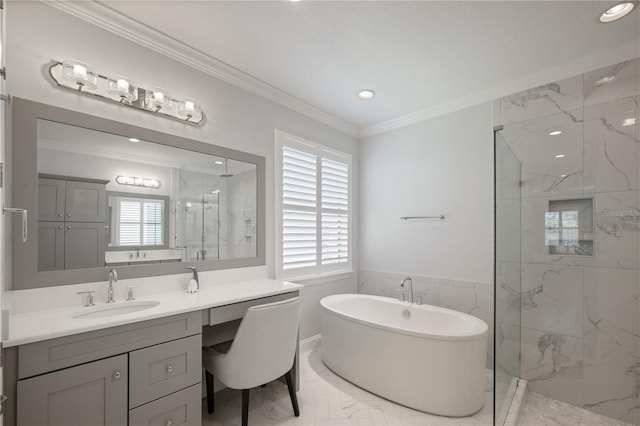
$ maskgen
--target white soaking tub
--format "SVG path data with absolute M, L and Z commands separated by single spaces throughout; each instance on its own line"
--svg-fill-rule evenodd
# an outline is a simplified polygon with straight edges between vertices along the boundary
M 386 297 L 354 294 L 341 294 L 326 297 L 321 300 L 322 341 L 321 348 L 323 362 L 334 372 L 349 381 L 375 394 L 398 403 L 425 412 L 452 417 L 472 415 L 484 406 L 485 369 L 488 326 L 484 321 L 467 314 L 435 306 L 410 304 Z

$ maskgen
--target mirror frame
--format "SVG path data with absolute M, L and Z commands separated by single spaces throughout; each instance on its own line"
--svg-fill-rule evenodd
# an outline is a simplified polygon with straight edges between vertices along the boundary
M 10 174 L 11 182 L 11 206 L 28 210 L 28 242 L 23 244 L 20 233 L 21 225 L 19 215 L 5 215 L 11 221 L 6 233 L 11 236 L 12 285 L 10 289 L 15 290 L 104 281 L 108 279 L 109 267 L 39 272 L 37 238 L 38 233 L 37 206 L 38 175 L 37 166 L 37 119 L 42 119 L 126 137 L 133 135 L 142 140 L 168 146 L 241 161 L 256 165 L 257 186 L 256 201 L 256 256 L 249 258 L 227 259 L 125 266 L 118 267 L 119 278 L 127 279 L 187 273 L 187 267 L 194 266 L 203 271 L 238 268 L 265 265 L 265 241 L 266 237 L 265 218 L 265 161 L 264 157 L 161 132 L 19 98 L 12 98 L 10 113 L 11 130 L 9 134 L 7 146 L 11 160 Z

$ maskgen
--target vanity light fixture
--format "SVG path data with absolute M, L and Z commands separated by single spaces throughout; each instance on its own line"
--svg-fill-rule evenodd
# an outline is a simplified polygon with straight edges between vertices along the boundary
M 636 119 L 634 118 L 627 118 L 623 120 L 622 126 L 631 126 L 636 124 Z
M 62 69 L 62 77 L 64 81 L 71 85 L 76 86 L 77 91 L 81 91 L 84 89 L 92 90 L 97 88 L 97 83 L 98 77 L 93 69 L 85 63 L 75 60 L 69 59 L 59 64 Z
M 562 134 L 562 131 L 558 130 L 557 131 L 553 131 L 548 134 L 551 136 L 556 136 Z
M 75 60 L 65 60 L 64 62 L 56 61 L 49 67 L 49 74 L 58 86 L 85 94 L 92 95 L 106 100 L 149 112 L 186 123 L 199 126 L 205 122 L 205 116 L 199 102 L 193 99 L 187 98 L 181 99 L 173 97 L 167 90 L 155 87 L 140 87 L 128 78 L 120 76 L 107 76 L 97 73 L 88 64 Z
M 607 23 L 615 21 L 629 14 L 634 8 L 634 3 L 630 2 L 623 2 L 616 5 L 603 12 L 599 19 L 600 19 L 600 22 Z
M 357 97 L 362 100 L 369 100 L 375 97 L 375 91 L 374 91 L 370 89 L 364 89 L 357 92 Z
M 554 156 L 556 157 L 554 158 L 564 158 L 565 156 L 565 154 L 559 154 Z
M 118 184 L 125 185 L 129 185 L 146 187 L 151 188 L 160 188 L 160 180 L 156 179 L 137 177 L 118 175 L 115 180 Z

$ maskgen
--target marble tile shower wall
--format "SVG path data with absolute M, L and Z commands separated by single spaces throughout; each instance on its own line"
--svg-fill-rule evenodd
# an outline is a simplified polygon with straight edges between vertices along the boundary
M 503 136 L 521 162 L 521 262 L 520 271 L 521 287 L 519 297 L 515 290 L 513 302 L 521 304 L 521 376 L 529 381 L 529 390 L 640 426 L 640 59 L 636 59 L 505 97 L 500 100 L 500 121 L 504 125 Z M 545 216 L 551 200 L 593 200 L 593 230 L 582 235 L 587 244 L 581 254 L 552 254 L 545 242 Z M 562 131 L 560 135 L 550 136 L 552 131 Z
M 487 367 L 493 369 L 493 286 L 488 283 L 461 281 L 415 275 L 411 275 L 415 297 L 422 296 L 423 303 L 448 308 L 473 315 L 485 321 L 489 326 L 489 335 L 487 351 Z M 394 298 L 399 298 L 400 281 L 408 275 L 395 273 L 360 269 L 358 277 L 358 293 L 384 296 Z

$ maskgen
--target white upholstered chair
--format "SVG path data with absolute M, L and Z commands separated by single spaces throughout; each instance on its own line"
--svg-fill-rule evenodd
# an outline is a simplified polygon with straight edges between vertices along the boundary
M 291 373 L 296 352 L 301 302 L 299 296 L 282 301 L 250 307 L 241 322 L 235 337 L 226 353 L 216 350 L 219 346 L 203 348 L 203 365 L 206 371 L 208 413 L 214 412 L 213 393 L 213 380 L 214 376 L 227 387 L 235 389 L 242 389 L 242 425 L 247 426 L 248 417 L 249 389 L 260 386 L 279 378 L 285 376 L 295 416 L 299 416 L 299 410 Z

